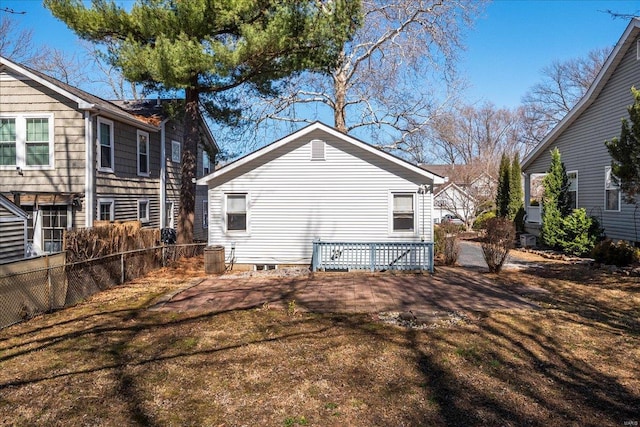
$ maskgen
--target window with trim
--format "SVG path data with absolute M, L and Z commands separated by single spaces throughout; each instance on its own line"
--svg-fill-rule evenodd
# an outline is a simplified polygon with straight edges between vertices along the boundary
M 143 176 L 149 176 L 149 133 L 141 131 L 137 131 L 137 143 L 138 175 Z
M 395 232 L 413 232 L 415 228 L 415 220 L 414 199 L 413 194 L 393 194 L 393 219 L 392 230 Z
M 230 232 L 247 232 L 247 194 L 226 194 L 226 230 Z
M 138 220 L 143 223 L 146 223 L 150 221 L 150 216 L 149 201 L 147 200 L 138 200 Z
M 566 173 L 569 179 L 568 196 L 570 200 L 570 205 L 573 209 L 577 209 L 578 205 L 577 206 L 578 198 L 578 171 L 571 171 Z
M 97 121 L 98 127 L 98 170 L 108 172 L 113 172 L 114 168 L 114 127 L 113 122 L 99 117 Z
M 0 118 L 0 166 L 16 166 L 16 147 L 17 143 L 16 130 L 16 118 Z
M 97 209 L 98 209 L 97 216 L 98 220 L 105 221 L 114 221 L 114 208 L 115 202 L 111 199 L 99 199 Z
M 175 140 L 171 142 L 171 149 L 172 147 L 171 154 L 171 158 L 172 162 L 176 163 L 180 163 L 181 159 L 181 143 L 178 141 L 175 141 Z
M 612 174 L 611 167 L 607 166 L 605 169 L 605 211 L 620 211 L 620 191 L 614 175 Z
M 17 167 L 28 169 L 49 169 L 54 167 L 54 131 L 52 114 L 19 114 L 15 115 L 0 117 L 0 168 Z
M 208 154 L 204 149 L 203 151 L 203 176 L 205 176 L 209 174 L 210 172 L 210 159 Z
M 64 232 L 68 227 L 68 206 L 40 206 L 39 208 L 42 213 L 42 232 L 43 250 L 49 253 L 60 252 L 64 249 L 62 248 Z
M 208 227 L 208 201 L 203 201 L 202 210 L 202 217 L 203 219 L 202 226 L 205 229 L 209 228 Z

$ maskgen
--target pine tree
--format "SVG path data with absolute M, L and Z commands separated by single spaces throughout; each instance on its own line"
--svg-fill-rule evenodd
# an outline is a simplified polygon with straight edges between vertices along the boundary
M 560 248 L 564 238 L 564 234 L 563 219 L 571 214 L 573 209 L 571 203 L 568 192 L 569 186 L 569 179 L 567 175 L 565 166 L 561 161 L 561 153 L 556 147 L 551 153 L 551 164 L 543 181 L 544 191 L 542 199 L 542 207 L 543 211 L 541 232 L 540 237 L 545 245 L 555 248 Z
M 512 161 L 510 171 L 510 178 L 509 201 L 508 218 L 514 221 L 524 208 L 524 196 L 522 184 L 522 180 L 519 154 L 516 153 Z
M 634 104 L 628 107 L 630 123 L 626 118 L 622 118 L 622 124 L 620 138 L 616 137 L 611 140 L 605 142 L 607 148 L 612 158 L 612 173 L 618 179 L 620 188 L 624 195 L 624 198 L 627 203 L 636 203 L 636 197 L 640 190 L 640 91 L 634 87 L 630 88 L 634 99 Z
M 511 168 L 509 159 L 505 152 L 502 154 L 499 170 L 498 184 L 496 196 L 496 217 L 509 217 L 510 189 Z
M 112 61 L 129 81 L 142 83 L 148 89 L 160 91 L 181 90 L 185 94 L 184 117 L 185 134 L 182 155 L 180 213 L 178 224 L 178 243 L 188 243 L 193 240 L 196 158 L 199 135 L 197 122 L 200 106 L 204 108 L 215 121 L 232 122 L 239 119 L 238 103 L 231 94 L 241 85 L 262 94 L 272 95 L 276 93 L 274 82 L 303 70 L 326 70 L 336 62 L 342 47 L 349 39 L 360 23 L 360 2 L 341 0 L 328 2 L 313 0 L 252 1 L 170 0 L 139 0 L 124 9 L 111 0 L 94 0 L 89 7 L 77 0 L 45 0 L 44 4 L 55 16 L 63 21 L 82 38 L 97 43 L 109 43 Z

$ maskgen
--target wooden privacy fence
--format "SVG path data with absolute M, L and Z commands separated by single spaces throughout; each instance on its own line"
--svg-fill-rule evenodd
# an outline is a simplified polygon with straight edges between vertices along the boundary
M 434 244 L 430 242 L 367 242 L 363 243 L 347 242 L 330 242 L 315 240 L 313 244 L 312 271 L 341 271 L 362 270 L 375 271 L 398 270 L 417 270 L 433 272 Z
M 167 245 L 128 251 L 79 262 L 64 263 L 64 252 L 46 258 L 32 259 L 0 266 L 0 328 L 14 324 L 38 314 L 47 312 L 75 304 L 100 291 L 136 278 L 167 265 L 181 257 L 192 257 L 202 255 L 205 244 L 193 244 L 189 245 Z M 21 262 L 28 268 L 21 267 Z M 53 259 L 62 261 L 52 262 Z

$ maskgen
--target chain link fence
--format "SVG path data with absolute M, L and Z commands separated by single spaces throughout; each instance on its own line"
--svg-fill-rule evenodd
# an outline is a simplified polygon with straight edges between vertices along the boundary
M 63 264 L 21 272 L 14 272 L 0 276 L 0 328 L 25 320 L 39 314 L 73 305 L 98 292 L 145 275 L 154 270 L 170 265 L 181 258 L 188 258 L 202 255 L 206 244 L 192 244 L 188 245 L 169 245 L 129 251 L 75 263 Z

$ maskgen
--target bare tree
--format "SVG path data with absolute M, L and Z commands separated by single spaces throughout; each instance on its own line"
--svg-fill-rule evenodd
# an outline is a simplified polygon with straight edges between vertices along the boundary
M 498 109 L 491 103 L 487 102 L 478 107 L 472 106 L 462 106 L 437 118 L 434 124 L 434 132 L 431 147 L 431 156 L 445 163 L 481 165 L 487 173 L 494 175 L 502 153 L 511 154 L 522 151 L 519 135 L 520 127 L 518 113 L 508 109 Z
M 528 144 L 539 142 L 576 104 L 587 91 L 602 67 L 612 49 L 611 47 L 591 50 L 586 57 L 575 58 L 564 61 L 555 61 L 542 70 L 542 81 L 531 88 L 522 99 L 523 105 L 522 117 L 524 120 L 524 130 L 523 137 Z
M 253 109 L 253 121 L 259 123 L 269 120 L 285 121 L 290 123 L 309 122 L 321 117 L 332 116 L 335 127 L 345 133 L 369 134 L 372 141 L 385 148 L 411 151 L 418 140 L 411 137 L 431 124 L 433 118 L 448 108 L 461 86 L 455 72 L 457 54 L 462 47 L 462 34 L 465 27 L 470 26 L 477 13 L 484 5 L 484 1 L 464 0 L 438 1 L 418 0 L 399 0 L 392 2 L 380 0 L 363 0 L 364 23 L 351 42 L 344 45 L 338 63 L 325 73 L 304 73 L 286 82 L 279 88 L 282 95 L 275 99 L 265 99 Z
M 2 14 L 0 17 L 0 55 L 14 61 L 28 65 L 32 65 L 36 62 L 48 56 L 48 49 L 39 48 L 33 44 L 33 31 L 22 29 L 16 20 L 9 15 Z

